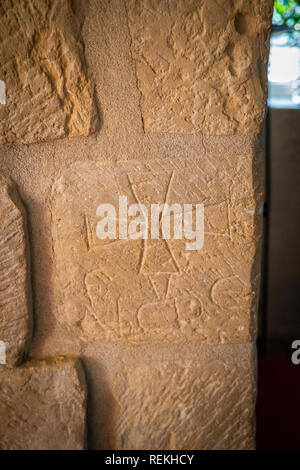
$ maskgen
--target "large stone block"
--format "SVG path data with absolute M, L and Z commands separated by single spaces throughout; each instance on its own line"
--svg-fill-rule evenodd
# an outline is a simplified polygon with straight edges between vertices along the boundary
M 23 358 L 27 351 L 31 336 L 32 330 L 31 289 L 29 271 L 29 251 L 27 235 L 26 218 L 25 211 L 13 183 L 9 180 L 0 175 L 0 340 L 3 348 L 2 355 L 2 363 L 12 366 L 18 364 Z
M 141 93 L 141 112 L 145 132 L 200 133 L 215 135 L 226 135 L 236 133 L 257 132 L 260 128 L 266 103 L 268 41 L 272 12 L 273 0 L 241 0 L 232 2 L 227 0 L 129 0 L 127 4 L 129 29 L 131 36 L 131 49 L 136 68 L 137 83 Z
M 254 429 L 255 395 L 256 391 L 252 345 L 231 345 L 207 346 L 201 350 L 198 360 L 188 361 L 173 360 L 151 363 L 146 361 L 138 362 L 130 367 L 122 367 L 115 377 L 111 389 L 114 402 L 114 412 L 111 418 L 111 435 L 110 446 L 114 449 L 136 449 L 213 450 L 252 449 L 254 445 Z
M 86 437 L 86 389 L 84 376 L 82 368 L 78 361 L 57 358 L 49 360 L 32 360 L 22 366 L 15 369 L 0 371 L 0 450 L 84 450 Z
M 96 130 L 98 117 L 93 96 L 93 87 L 87 73 L 80 33 L 81 26 L 79 16 L 73 13 L 70 0 L 33 0 L 29 2 L 16 0 L 3 0 L 0 7 L 0 39 L 1 79 L 5 82 L 6 94 L 6 104 L 0 104 L 0 143 L 7 142 L 29 143 L 75 135 L 88 135 Z
M 259 220 L 261 189 L 252 179 L 252 158 L 233 156 L 232 158 L 164 159 L 144 163 L 138 162 L 119 163 L 115 168 L 103 167 L 96 164 L 79 163 L 68 169 L 54 185 L 51 204 L 54 258 L 53 281 L 56 317 L 58 322 L 84 341 L 129 339 L 138 343 L 151 340 L 176 341 L 194 338 L 208 343 L 248 341 L 255 333 L 256 295 L 259 283 L 259 274 L 256 260 L 260 237 Z M 199 250 L 187 251 L 185 239 L 152 239 L 149 225 L 149 239 L 98 239 L 95 229 L 100 219 L 95 215 L 98 204 L 111 203 L 118 209 L 120 195 L 127 196 L 128 205 L 141 202 L 150 215 L 150 204 L 204 204 L 204 246 Z

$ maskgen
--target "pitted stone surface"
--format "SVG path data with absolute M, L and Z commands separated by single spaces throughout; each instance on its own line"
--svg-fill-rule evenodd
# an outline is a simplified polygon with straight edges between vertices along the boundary
M 200 133 L 211 135 L 228 135 L 236 132 L 243 133 L 256 132 L 260 130 L 266 103 L 268 44 L 273 2 L 272 0 L 239 0 L 234 2 L 226 0 L 129 0 L 127 4 L 129 29 L 131 36 L 131 49 L 136 68 L 137 83 L 141 93 L 141 112 L 145 132 Z
M 112 393 L 116 403 L 112 420 L 111 437 L 111 447 L 115 449 L 134 449 L 215 450 L 252 449 L 254 444 L 255 383 L 251 345 L 238 345 L 236 351 L 237 357 L 216 357 L 220 352 L 215 345 L 215 352 L 210 351 L 210 357 L 191 362 L 169 361 L 153 364 L 139 364 L 129 369 L 125 368 L 116 375 L 112 387 Z M 234 346 L 226 346 L 234 352 Z
M 18 181 L 30 212 L 32 233 L 36 328 L 30 351 L 32 357 L 83 354 L 89 381 L 89 446 L 93 448 L 113 448 L 159 447 L 186 448 L 250 448 L 252 444 L 250 418 L 253 414 L 252 361 L 243 360 L 241 352 L 249 339 L 253 339 L 255 322 L 254 303 L 259 274 L 255 260 L 259 237 L 259 213 L 261 172 L 254 174 L 253 136 L 248 134 L 232 136 L 228 134 L 257 131 L 265 96 L 262 92 L 266 73 L 265 57 L 267 32 L 263 12 L 269 2 L 249 0 L 250 15 L 243 0 L 168 1 L 170 12 L 165 12 L 156 29 L 142 21 L 141 1 L 95 0 L 61 2 L 61 16 L 48 14 L 51 28 L 44 27 L 46 39 L 33 48 L 30 57 L 24 59 L 33 92 L 25 85 L 21 101 L 21 124 L 11 109 L 11 98 L 20 94 L 1 76 L 0 102 L 6 89 L 7 105 L 0 104 L 1 127 L 10 125 L 3 140 L 25 142 L 48 140 L 41 145 L 3 145 L 0 154 L 1 166 Z M 205 206 L 205 237 L 203 250 L 187 253 L 180 242 L 170 242 L 173 258 L 165 243 L 117 242 L 107 246 L 95 237 L 96 209 L 101 202 L 116 202 L 117 195 L 126 193 L 130 202 L 136 202 L 136 196 L 148 205 L 152 201 L 164 201 L 170 180 L 169 202 L 203 202 Z M 66 116 L 70 114 L 63 89 L 63 104 L 59 106 L 45 75 L 35 64 L 49 57 L 60 75 L 58 39 L 66 42 L 72 52 L 62 55 L 68 62 L 61 68 L 68 71 L 70 63 L 86 73 L 85 65 L 71 60 L 80 48 L 73 14 L 64 14 L 70 3 L 75 10 L 84 5 L 86 13 L 82 31 L 88 63 L 99 93 L 103 123 L 99 139 L 48 139 L 71 134 Z M 17 404 L 11 399 L 3 412 L 10 417 L 9 439 L 25 417 L 31 432 L 37 430 L 31 443 L 43 445 L 44 434 L 52 447 L 58 447 L 66 434 L 50 415 L 49 425 L 44 424 L 44 397 L 53 390 L 50 378 L 29 381 L 43 392 L 30 394 L 25 381 L 26 394 L 19 392 Z M 13 27 L 3 44 L 0 36 L 0 52 L 9 47 L 17 59 L 13 44 L 21 37 L 20 56 L 28 39 Z M 148 1 L 149 14 L 158 19 L 166 1 Z M 70 422 L 67 405 L 60 408 L 50 398 L 52 412 Z M 0 13 L 7 4 L 17 9 L 43 2 L 1 1 Z M 184 8 L 199 7 L 201 18 L 191 22 Z M 165 38 L 166 22 L 171 16 L 176 24 L 169 39 Z M 153 83 L 149 79 L 145 61 L 156 68 Z M 193 57 L 193 46 L 178 43 L 185 34 L 198 52 Z M 52 427 L 59 430 L 57 442 L 47 438 Z M 65 389 L 57 398 L 72 403 Z M 12 386 L 4 397 L 14 397 L 18 387 Z M 10 23 L 1 18 L 0 31 L 6 31 Z M 170 63 L 170 75 L 164 73 L 165 57 Z M 225 136 L 202 138 L 200 132 Z M 70 24 L 73 32 L 57 34 Z M 41 96 L 46 98 L 46 108 L 39 106 Z M 26 411 L 28 402 L 32 404 L 30 420 Z M 107 170 L 94 162 L 109 162 Z M 2 431 L 8 422 L 0 418 Z M 24 82 L 22 73 L 14 83 Z M 60 387 L 65 383 L 61 368 Z M 44 0 L 47 6 L 60 3 Z M 160 53 L 151 63 L 151 54 Z M 40 86 L 34 79 L 43 76 Z M 1 378 L 7 369 L 0 366 Z M 136 160 L 121 165 L 120 160 Z M 144 65 L 147 77 L 140 75 Z M 141 123 L 141 115 L 144 120 L 145 136 Z M 181 49 L 188 52 L 182 59 Z M 29 16 L 36 18 L 37 10 Z M 38 31 L 40 23 L 34 19 Z M 50 188 L 55 183 L 51 197 Z
M 85 448 L 86 430 L 85 424 L 86 414 L 86 389 L 84 376 L 82 368 L 78 361 L 57 358 L 50 360 L 32 360 L 22 366 L 15 369 L 0 371 L 0 450 L 80 450 Z
M 0 175 L 0 341 L 2 341 L 3 354 L 6 356 L 6 365 L 11 366 L 19 363 L 26 353 L 31 336 L 32 324 L 31 299 L 31 289 L 29 277 L 29 250 L 27 237 L 26 216 L 25 211 L 13 183 L 9 180 Z
M 32 143 L 66 136 L 81 135 L 88 135 L 97 129 L 98 117 L 93 97 L 93 88 L 87 73 L 80 35 L 81 25 L 77 15 L 73 13 L 70 0 L 45 0 L 21 1 L 3 0 L 0 7 L 0 36 L 1 78 L 6 85 L 6 104 L 0 106 L 0 143 L 11 142 Z
M 248 341 L 255 333 L 256 290 L 259 284 L 259 275 L 256 258 L 260 237 L 259 229 L 261 188 L 252 178 L 252 158 L 236 157 L 225 159 L 203 157 L 199 159 L 168 159 L 152 161 L 148 163 L 135 162 L 120 164 L 114 168 L 79 162 L 64 173 L 54 185 L 52 196 L 52 231 L 54 255 L 53 283 L 55 304 L 54 312 L 58 322 L 84 341 L 121 339 L 142 342 L 151 340 L 172 341 L 194 338 L 208 343 Z M 96 235 L 96 226 L 100 219 L 95 215 L 98 204 L 111 203 L 118 209 L 120 195 L 127 195 L 128 204 L 143 203 L 150 214 L 150 203 L 204 204 L 204 247 L 198 251 L 186 251 L 185 240 L 130 240 L 99 240 Z M 231 177 L 233 166 L 235 170 L 235 178 Z

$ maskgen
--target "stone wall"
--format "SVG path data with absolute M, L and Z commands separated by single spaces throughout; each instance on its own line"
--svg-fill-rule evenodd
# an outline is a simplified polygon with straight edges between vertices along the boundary
M 266 101 L 266 75 L 272 0 L 88 0 L 3 0 L 0 7 L 1 102 L 0 107 L 1 172 L 0 189 L 0 339 L 6 350 L 6 360 L 0 360 L 0 449 L 62 448 L 127 449 L 251 449 L 254 445 L 254 416 L 256 385 L 256 354 L 255 349 L 257 298 L 260 281 L 260 251 L 263 190 L 262 157 L 259 138 Z M 182 240 L 142 239 L 98 240 L 96 208 L 102 203 L 117 204 L 119 195 L 126 195 L 130 204 L 194 204 L 204 204 L 204 245 L 200 250 L 187 251 Z

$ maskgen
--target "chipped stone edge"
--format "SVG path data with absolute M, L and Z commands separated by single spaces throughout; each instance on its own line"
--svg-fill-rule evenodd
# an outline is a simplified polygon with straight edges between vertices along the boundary
M 25 252 L 24 254 L 26 265 L 26 296 L 27 318 L 27 329 L 23 349 L 18 355 L 13 357 L 11 361 L 6 361 L 5 368 L 12 368 L 21 364 L 27 357 L 33 335 L 33 300 L 32 293 L 31 270 L 31 264 L 30 247 L 27 217 L 27 213 L 18 191 L 17 186 L 11 179 L 1 174 L 0 175 L 0 181 L 6 188 L 6 192 L 11 201 L 20 212 L 22 219 L 22 224 L 25 248 Z

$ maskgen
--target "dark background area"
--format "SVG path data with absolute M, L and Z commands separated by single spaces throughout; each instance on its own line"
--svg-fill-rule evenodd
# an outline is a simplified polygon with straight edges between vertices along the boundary
M 266 185 L 264 223 L 264 243 L 263 276 L 259 317 L 259 326 L 258 349 L 259 353 L 258 368 L 257 429 L 257 450 L 275 450 L 300 449 L 300 365 L 294 365 L 291 360 L 291 356 L 294 351 L 291 346 L 293 341 L 300 338 L 300 278 L 299 274 L 300 258 L 299 242 L 300 230 L 300 109 L 268 108 L 264 134 L 265 136 Z

